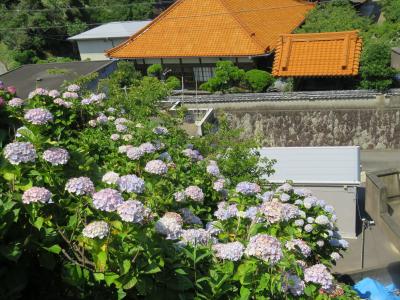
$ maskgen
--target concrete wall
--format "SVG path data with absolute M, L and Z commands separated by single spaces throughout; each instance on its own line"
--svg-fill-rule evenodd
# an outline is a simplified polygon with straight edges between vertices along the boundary
M 391 52 L 391 66 L 397 70 L 400 70 L 400 48 L 393 48 Z
M 122 43 L 126 39 L 116 38 L 114 39 L 100 39 L 78 40 L 77 42 L 80 54 L 81 60 L 86 60 L 88 59 L 93 61 L 100 60 L 105 60 L 110 59 L 105 56 L 105 51 L 110 49 Z
M 243 136 L 258 136 L 264 146 L 359 146 L 363 149 L 400 149 L 400 94 L 396 93 L 390 95 L 366 94 L 364 98 L 348 98 L 319 100 L 318 98 L 308 100 L 293 98 L 297 100 L 262 99 L 260 95 L 255 95 L 252 102 L 244 96 L 224 95 L 219 96 L 224 100 L 218 101 L 218 95 L 209 96 L 213 101 L 207 101 L 207 96 L 201 96 L 197 102 L 192 98 L 188 102 L 185 98 L 185 104 L 189 107 L 207 107 L 217 109 L 220 114 L 225 113 L 231 125 L 235 128 L 243 129 Z

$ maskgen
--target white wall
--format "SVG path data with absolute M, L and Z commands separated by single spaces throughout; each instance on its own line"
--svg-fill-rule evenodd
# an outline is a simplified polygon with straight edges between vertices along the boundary
M 77 42 L 80 54 L 81 60 L 85 60 L 89 59 L 93 61 L 100 60 L 105 60 L 110 58 L 105 56 L 105 51 L 110 49 L 118 45 L 127 39 L 116 38 L 114 39 L 98 39 L 82 40 L 78 40 Z

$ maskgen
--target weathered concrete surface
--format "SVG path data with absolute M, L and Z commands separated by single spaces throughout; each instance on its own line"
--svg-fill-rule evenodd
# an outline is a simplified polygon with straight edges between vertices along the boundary
M 232 126 L 243 130 L 243 136 L 257 136 L 261 139 L 263 146 L 333 146 L 358 145 L 363 149 L 396 149 L 400 148 L 400 109 L 342 109 L 340 110 L 301 110 L 295 111 L 291 110 L 281 111 L 244 111 L 224 110 Z

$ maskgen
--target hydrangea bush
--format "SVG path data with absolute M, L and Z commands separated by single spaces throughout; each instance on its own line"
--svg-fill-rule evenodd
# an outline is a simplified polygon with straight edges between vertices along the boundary
M 357 299 L 348 287 L 337 282 L 329 270 L 348 245 L 337 231 L 335 210 L 307 190 L 294 188 L 288 183 L 278 187 L 270 185 L 262 176 L 272 173 L 272 161 L 260 160 L 259 154 L 250 149 L 256 145 L 248 141 L 231 142 L 235 135 L 221 119 L 220 131 L 203 138 L 189 138 L 179 128 L 181 116 L 171 117 L 151 102 L 146 102 L 151 85 L 147 80 L 145 85 L 132 91 L 128 97 L 136 97 L 142 92 L 144 101 L 138 102 L 134 114 L 106 95 L 86 92 L 77 85 L 70 85 L 63 91 L 34 90 L 20 106 L 10 99 L 6 104 L 6 111 L 22 127 L 3 151 L 0 190 L 4 195 L 2 200 L 0 232 L 3 242 L 0 253 L 8 271 L 27 274 L 35 267 L 35 276 L 48 281 L 53 296 L 79 298 L 113 299 L 275 299 Z M 22 292 L 33 281 L 25 280 L 16 291 Z M 36 281 L 37 286 L 45 285 Z

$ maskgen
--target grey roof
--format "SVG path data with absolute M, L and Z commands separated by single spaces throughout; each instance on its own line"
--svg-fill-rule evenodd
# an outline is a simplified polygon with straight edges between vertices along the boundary
M 16 69 L 0 75 L 0 80 L 7 86 L 14 85 L 17 89 L 17 97 L 26 98 L 30 91 L 34 90 L 37 87 L 41 87 L 49 90 L 53 89 L 57 89 L 66 81 L 74 80 L 75 79 L 103 69 L 114 63 L 115 61 L 108 60 L 104 61 L 82 61 L 62 63 L 32 64 L 24 65 Z
M 117 38 L 130 37 L 151 22 L 150 20 L 146 21 L 135 21 L 115 22 L 107 23 L 76 35 L 67 39 L 69 40 L 79 40 L 96 39 L 113 38 Z

